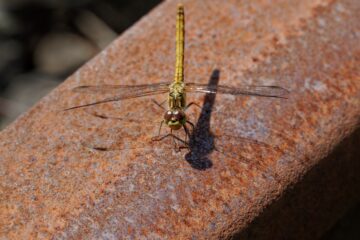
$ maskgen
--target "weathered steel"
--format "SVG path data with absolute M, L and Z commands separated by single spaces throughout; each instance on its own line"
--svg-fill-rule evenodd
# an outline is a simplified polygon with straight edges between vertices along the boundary
M 60 110 L 96 100 L 96 97 L 72 92 L 73 87 L 86 84 L 136 84 L 172 80 L 175 50 L 174 45 L 176 1 L 166 1 L 131 28 L 105 50 L 78 71 L 0 134 L 0 237 L 11 239 L 115 239 L 213 239 L 235 237 L 269 239 L 301 239 L 317 237 L 333 223 L 340 214 L 359 198 L 359 151 L 356 144 L 359 140 L 360 98 L 360 2 L 356 0 L 328 1 L 324 0 L 280 1 L 183 1 L 187 13 L 186 38 L 185 81 L 208 82 L 212 73 L 210 81 L 225 84 L 281 85 L 291 91 L 288 99 L 246 98 L 232 98 L 224 96 L 196 96 L 191 98 L 201 105 L 205 100 L 206 106 L 201 109 L 195 107 L 191 115 L 197 127 L 195 135 L 209 139 L 202 149 L 178 152 L 166 147 L 167 141 L 153 143 L 149 146 L 145 141 L 157 132 L 158 120 L 162 118 L 162 110 L 148 99 L 108 104 L 65 112 Z M 121 146 L 141 144 L 141 148 L 116 151 L 98 151 L 87 148 L 85 144 Z M 120 118 L 128 113 L 134 121 L 126 125 Z M 223 143 L 222 151 L 227 151 L 226 156 L 213 149 L 217 143 Z M 107 119 L 96 117 L 90 112 L 113 117 Z

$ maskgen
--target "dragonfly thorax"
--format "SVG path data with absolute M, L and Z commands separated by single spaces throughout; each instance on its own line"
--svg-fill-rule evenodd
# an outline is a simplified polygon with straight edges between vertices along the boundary
M 165 124 L 169 126 L 171 129 L 176 130 L 180 129 L 182 126 L 186 124 L 186 116 L 183 110 L 179 109 L 171 109 L 167 111 L 166 112 L 164 115 L 164 120 Z
M 174 82 L 169 86 L 170 92 L 169 90 L 168 103 L 169 109 L 184 109 L 186 105 L 186 99 L 185 92 L 184 90 L 185 86 L 184 82 Z

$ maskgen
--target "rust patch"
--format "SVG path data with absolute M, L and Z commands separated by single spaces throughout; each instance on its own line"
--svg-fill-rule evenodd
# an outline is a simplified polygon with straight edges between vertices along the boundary
M 240 231 L 252 227 L 248 224 L 259 216 L 291 186 L 302 181 L 302 177 L 332 151 L 342 139 L 350 135 L 359 124 L 360 87 L 359 70 L 359 0 L 339 1 L 282 1 L 269 5 L 263 1 L 240 2 L 222 1 L 215 4 L 209 1 L 183 1 L 187 11 L 185 80 L 206 83 L 215 69 L 220 69 L 219 83 L 224 84 L 280 85 L 292 91 L 287 100 L 244 97 L 234 98 L 217 95 L 209 117 L 199 124 L 203 129 L 209 125 L 205 140 L 212 139 L 215 144 L 222 143 L 222 149 L 214 151 L 211 141 L 194 157 L 185 151 L 179 153 L 168 147 L 169 141 L 149 143 L 149 139 L 156 134 L 163 113 L 147 98 L 131 101 L 125 101 L 66 112 L 60 111 L 65 108 L 96 100 L 97 96 L 74 94 L 71 89 L 78 85 L 117 84 L 137 84 L 172 80 L 174 52 L 174 14 L 177 5 L 173 2 L 165 2 L 126 32 L 116 41 L 0 134 L 0 236 L 11 239 L 36 239 L 121 238 L 126 235 L 129 239 L 184 239 L 197 238 L 210 239 L 227 238 Z M 87 148 L 86 144 L 101 146 L 123 146 L 120 151 L 97 151 Z M 194 108 L 189 117 L 196 123 L 202 110 Z M 203 104 L 204 96 L 193 96 L 188 100 Z M 92 113 L 114 117 L 106 119 L 95 117 Z M 123 116 L 133 120 L 124 122 Z M 325 223 L 317 232 L 327 227 Z M 162 95 L 156 98 L 161 103 Z

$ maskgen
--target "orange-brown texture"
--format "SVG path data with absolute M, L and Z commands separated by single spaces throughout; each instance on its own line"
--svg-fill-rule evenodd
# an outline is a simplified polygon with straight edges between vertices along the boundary
M 11 239 L 214 239 L 236 236 L 245 238 L 276 239 L 285 238 L 312 239 L 318 236 L 332 224 L 341 213 L 359 197 L 359 154 L 355 142 L 359 140 L 360 92 L 360 27 L 360 0 L 242 1 L 197 1 L 185 0 L 186 19 L 185 80 L 207 83 L 212 71 L 219 69 L 219 83 L 235 86 L 239 84 L 278 85 L 291 90 L 288 99 L 275 99 L 217 96 L 211 113 L 209 138 L 218 139 L 229 153 L 225 155 L 210 149 L 202 161 L 191 159 L 186 151 L 178 153 L 166 147 L 169 141 L 146 143 L 151 136 L 156 134 L 163 112 L 147 98 L 63 112 L 61 109 L 96 100 L 97 96 L 73 93 L 71 89 L 77 85 L 118 84 L 138 84 L 172 80 L 175 49 L 175 23 L 176 1 L 166 1 L 128 30 L 99 55 L 84 66 L 0 134 L 0 237 Z M 84 144 L 110 146 L 139 145 L 143 148 L 129 148 L 119 151 L 98 151 L 87 148 Z M 114 118 L 106 119 L 94 117 L 90 112 L 116 117 L 128 117 L 135 120 L 129 123 Z M 196 124 L 201 110 L 195 107 L 190 116 Z M 202 95 L 191 98 L 202 104 Z M 254 140 L 240 141 L 241 137 Z

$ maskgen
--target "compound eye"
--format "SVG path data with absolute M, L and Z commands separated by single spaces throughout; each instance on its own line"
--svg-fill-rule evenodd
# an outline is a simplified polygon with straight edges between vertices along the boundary
M 166 121 L 170 121 L 171 120 L 173 115 L 171 111 L 167 111 L 164 115 L 165 122 Z
M 175 113 L 173 114 L 175 119 L 178 121 L 180 121 L 184 119 L 185 115 L 182 111 L 175 111 L 177 112 L 173 112 Z

